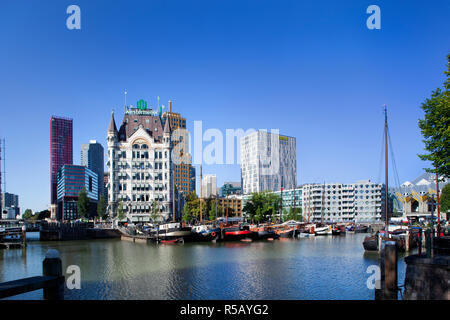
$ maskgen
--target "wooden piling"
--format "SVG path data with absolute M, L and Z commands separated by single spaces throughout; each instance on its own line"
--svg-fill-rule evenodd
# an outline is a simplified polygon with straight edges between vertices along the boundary
M 22 226 L 22 235 L 21 233 L 22 247 L 25 248 L 26 246 L 26 227 L 24 226 Z
M 397 265 L 397 246 L 395 241 L 383 240 L 379 249 L 380 251 L 379 263 L 380 271 L 380 282 L 381 286 L 379 289 L 375 289 L 375 300 L 397 300 L 398 296 L 398 288 L 397 284 L 398 280 Z
M 384 263 L 385 283 L 384 298 L 390 300 L 397 300 L 398 294 L 398 289 L 397 282 L 398 284 L 397 261 L 397 247 L 395 241 L 388 241 L 385 243 L 384 254 L 385 252 L 384 259 Z
M 408 252 L 410 251 L 410 240 L 411 238 L 409 230 L 406 232 L 405 245 L 405 251 Z
M 43 276 L 61 277 L 63 276 L 62 269 L 62 262 L 59 256 L 59 251 L 52 249 L 47 251 L 45 259 L 43 261 Z M 49 286 L 43 288 L 44 300 L 64 300 L 64 277 L 59 281 L 57 281 L 55 285 Z
M 420 229 L 419 234 L 418 252 L 419 257 L 421 254 L 422 256 L 422 249 L 423 243 L 422 238 L 423 240 L 423 234 L 422 229 Z
M 426 256 L 427 258 L 431 258 L 432 256 L 432 243 L 431 230 L 429 229 L 428 228 L 425 232 L 425 238 Z

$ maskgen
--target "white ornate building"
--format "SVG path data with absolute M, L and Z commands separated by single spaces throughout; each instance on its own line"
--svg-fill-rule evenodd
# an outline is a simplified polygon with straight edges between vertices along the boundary
M 133 222 L 150 221 L 153 204 L 157 205 L 160 213 L 160 220 L 165 221 L 179 219 L 182 203 L 180 194 L 173 187 L 173 169 L 171 131 L 169 121 L 165 121 L 163 130 L 163 120 L 151 110 L 131 108 L 127 108 L 121 125 L 118 131 L 115 123 L 114 114 L 112 114 L 107 134 L 108 156 L 108 211 L 111 216 L 116 216 L 119 204 L 122 203 L 123 210 L 129 221 Z M 175 208 L 175 215 L 172 209 Z

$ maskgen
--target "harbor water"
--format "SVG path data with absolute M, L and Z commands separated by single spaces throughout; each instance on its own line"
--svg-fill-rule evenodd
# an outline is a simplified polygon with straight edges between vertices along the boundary
M 367 234 L 349 234 L 341 236 L 321 236 L 297 239 L 283 239 L 272 241 L 167 244 L 142 244 L 123 241 L 117 239 L 45 242 L 38 241 L 39 233 L 28 233 L 27 249 L 0 250 L 0 282 L 8 281 L 42 274 L 42 262 L 48 249 L 56 249 L 60 252 L 64 273 L 70 265 L 79 266 L 81 275 L 81 289 L 65 289 L 65 299 L 209 299 L 303 299 L 374 300 L 374 290 L 367 287 L 367 280 L 374 273 L 366 273 L 369 266 L 378 264 L 378 254 L 374 252 L 365 252 L 361 243 Z M 32 292 L 8 298 L 42 300 L 42 289 Z M 403 284 L 405 275 L 405 265 L 402 254 L 399 254 L 398 273 L 399 285 Z M 70 274 L 65 274 L 66 280 Z

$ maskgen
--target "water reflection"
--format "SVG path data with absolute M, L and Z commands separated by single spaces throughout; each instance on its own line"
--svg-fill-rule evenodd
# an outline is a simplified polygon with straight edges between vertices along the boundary
M 213 243 L 190 243 L 171 245 L 142 244 L 116 240 L 49 242 L 30 241 L 24 250 L 2 250 L 0 254 L 0 281 L 6 281 L 42 274 L 42 261 L 47 250 L 51 248 L 59 250 L 63 263 L 64 271 L 70 265 L 78 265 L 81 270 L 81 290 L 66 290 L 65 295 L 66 299 L 373 299 L 373 291 L 367 288 L 367 267 L 378 263 L 378 253 L 364 252 L 362 245 L 364 233 L 334 237 L 328 236 L 309 238 L 268 241 Z M 403 283 L 405 267 L 401 254 L 399 257 L 399 283 Z M 36 292 L 12 298 L 42 299 L 42 292 Z

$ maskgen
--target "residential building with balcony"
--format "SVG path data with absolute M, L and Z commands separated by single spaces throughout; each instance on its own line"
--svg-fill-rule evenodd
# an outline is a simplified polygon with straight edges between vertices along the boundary
M 361 180 L 351 184 L 332 183 L 316 184 L 306 184 L 302 186 L 302 208 L 304 221 L 311 222 L 322 222 L 326 223 L 335 222 L 377 222 L 382 220 L 385 200 L 383 185 L 374 183 L 369 180 Z

